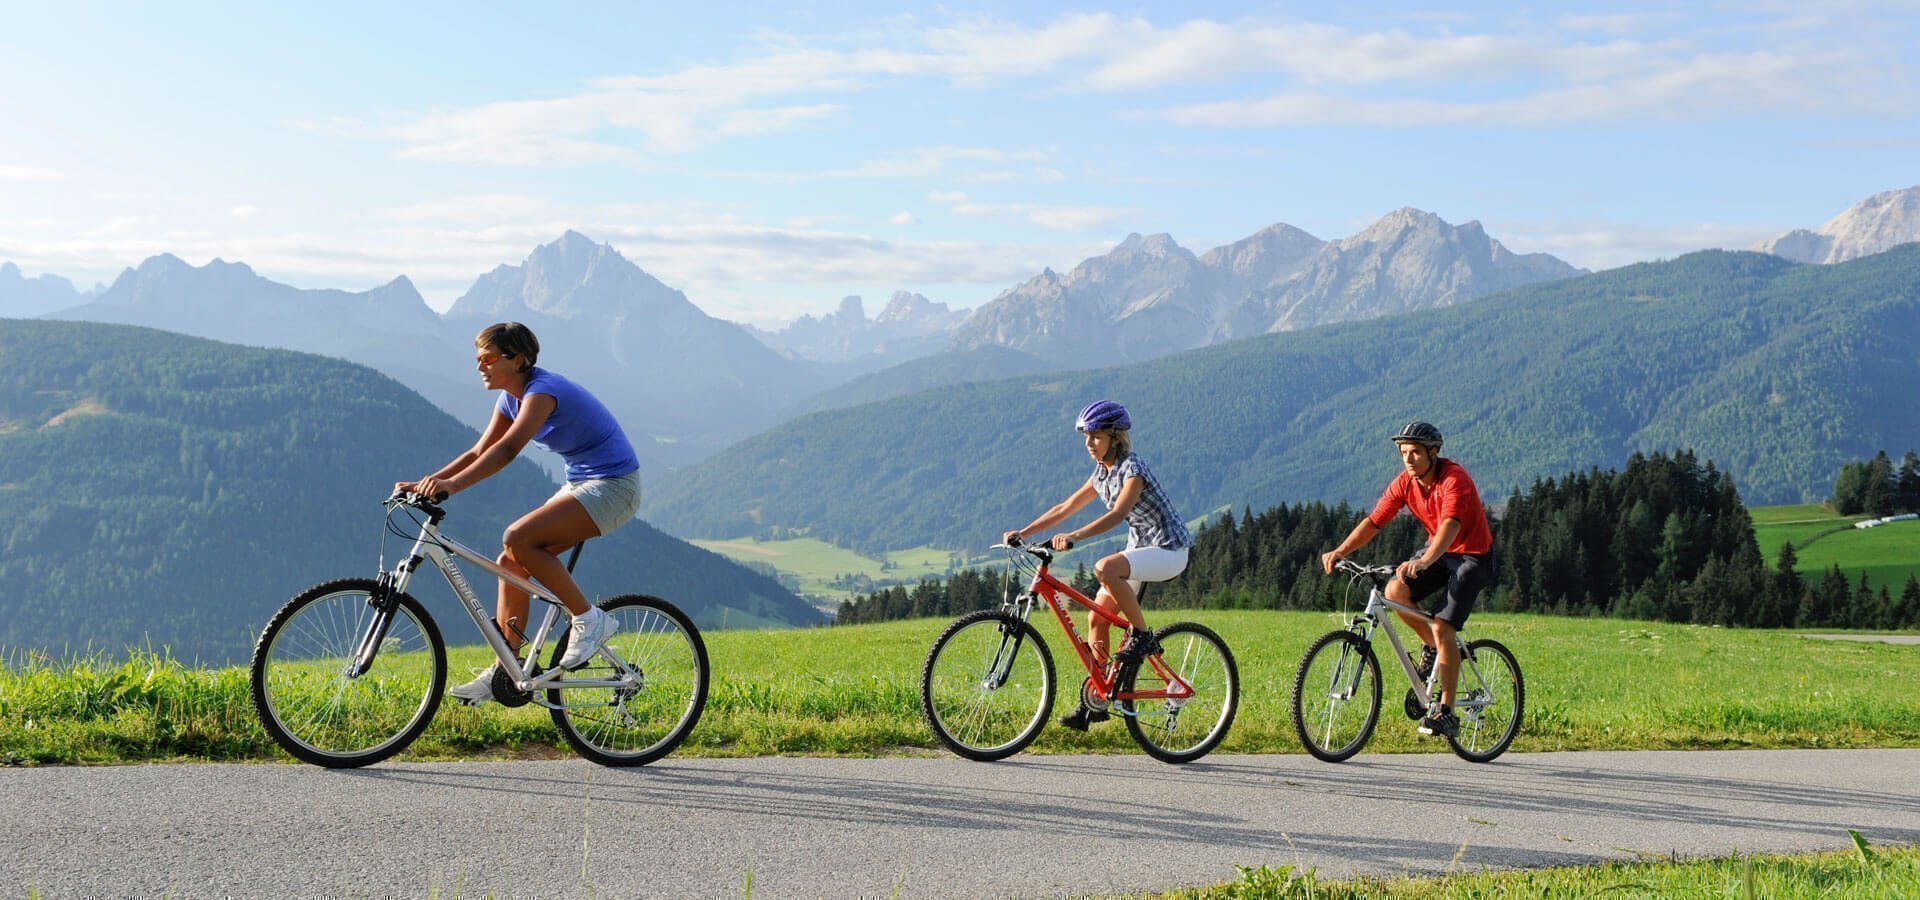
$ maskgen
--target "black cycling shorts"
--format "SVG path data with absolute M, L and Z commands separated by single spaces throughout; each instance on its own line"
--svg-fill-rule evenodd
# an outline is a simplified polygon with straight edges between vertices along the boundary
M 1408 582 L 1414 605 L 1418 606 L 1424 598 L 1445 587 L 1444 603 L 1430 613 L 1458 629 L 1463 628 L 1475 605 L 1479 594 L 1492 582 L 1493 568 L 1491 555 L 1447 553 L 1434 565 L 1422 571 L 1419 576 Z

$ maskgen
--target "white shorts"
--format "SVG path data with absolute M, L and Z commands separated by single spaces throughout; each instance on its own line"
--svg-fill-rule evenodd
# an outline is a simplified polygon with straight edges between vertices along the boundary
M 552 498 L 569 497 L 580 503 L 594 522 L 603 537 L 636 517 L 641 501 L 641 480 L 638 471 L 617 477 L 564 483 Z
M 1157 547 L 1138 547 L 1125 550 L 1120 554 L 1128 560 L 1130 571 L 1129 584 L 1137 596 L 1145 583 L 1167 581 L 1181 574 L 1187 566 L 1189 558 L 1189 548 L 1175 550 Z

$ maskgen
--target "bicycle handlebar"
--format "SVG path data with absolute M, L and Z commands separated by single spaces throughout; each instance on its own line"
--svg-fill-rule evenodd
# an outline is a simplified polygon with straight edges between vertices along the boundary
M 1014 549 L 1021 550 L 1047 563 L 1051 563 L 1055 557 L 1056 553 L 1046 541 L 1036 545 L 1028 545 L 1020 538 L 1016 536 L 1007 542 L 993 545 L 993 549 Z M 1069 550 L 1074 546 L 1069 542 Z
M 1370 566 L 1354 562 L 1346 557 L 1335 562 L 1335 569 L 1356 577 L 1367 576 L 1383 580 L 1395 573 L 1396 567 L 1391 565 Z
M 431 499 L 412 491 L 396 490 L 382 503 L 389 508 L 398 505 L 406 505 L 427 513 L 432 521 L 437 523 L 446 516 L 446 511 L 434 501 L 446 499 L 447 493 L 441 492 L 437 498 Z

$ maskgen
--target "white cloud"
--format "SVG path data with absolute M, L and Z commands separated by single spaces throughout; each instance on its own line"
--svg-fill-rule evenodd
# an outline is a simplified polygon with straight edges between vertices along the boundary
M 238 220 L 245 220 L 253 218 L 259 211 L 257 206 L 246 204 L 232 206 L 228 211 L 229 217 Z
M 11 165 L 0 165 L 0 181 L 19 181 L 28 182 L 53 181 L 62 179 L 65 175 L 57 170 L 39 167 L 35 167 Z
M 930 194 L 930 199 L 947 207 L 957 215 L 1023 221 L 1049 230 L 1073 232 L 1095 232 L 1111 230 L 1116 222 L 1128 216 L 1137 215 L 1139 211 L 1097 206 L 1047 205 L 1028 203 L 987 203 L 971 201 L 966 193 L 937 191 Z
M 909 226 L 918 225 L 920 222 L 919 218 L 911 212 L 903 211 L 893 215 L 888 219 L 888 223 L 897 226 Z

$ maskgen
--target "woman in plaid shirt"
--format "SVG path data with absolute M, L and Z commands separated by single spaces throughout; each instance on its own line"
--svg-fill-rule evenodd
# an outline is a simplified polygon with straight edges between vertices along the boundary
M 1023 528 L 1003 535 L 1009 543 L 1060 523 L 1098 498 L 1108 507 L 1107 512 L 1083 527 L 1053 535 L 1049 545 L 1061 552 L 1126 520 L 1130 531 L 1126 549 L 1098 560 L 1093 571 L 1102 587 L 1093 601 L 1107 611 L 1118 611 L 1132 626 L 1114 661 L 1123 663 L 1141 660 L 1161 649 L 1148 627 L 1138 597 L 1144 583 L 1166 581 L 1184 572 L 1193 538 L 1147 465 L 1131 449 L 1129 415 L 1123 405 L 1102 399 L 1084 408 L 1075 423 L 1096 466 L 1082 487 Z M 1088 640 L 1096 655 L 1105 656 L 1108 645 L 1108 626 L 1089 612 Z M 1066 726 L 1083 732 L 1089 724 L 1109 718 L 1106 712 L 1082 707 L 1060 721 Z

